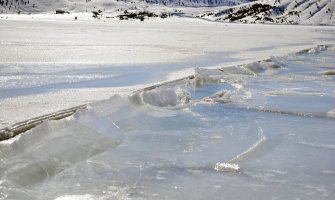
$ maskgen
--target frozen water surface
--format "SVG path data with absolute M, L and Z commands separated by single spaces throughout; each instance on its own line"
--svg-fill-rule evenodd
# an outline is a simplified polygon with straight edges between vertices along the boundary
M 333 46 L 320 46 L 311 50 L 285 56 L 239 66 L 216 69 L 196 69 L 193 77 L 156 87 L 150 90 L 139 91 L 127 96 L 114 96 L 109 99 L 91 104 L 88 110 L 77 112 L 74 116 L 58 121 L 49 121 L 15 138 L 0 143 L 0 199 L 183 199 L 335 199 L 335 139 L 334 135 L 335 91 L 335 50 Z
M 7 15 L 0 19 L 0 129 L 15 123 L 68 108 L 107 98 L 114 94 L 122 94 L 160 82 L 168 80 L 172 80 L 192 74 L 195 67 L 209 67 L 214 68 L 225 66 L 231 66 L 269 58 L 273 56 L 279 56 L 325 43 L 331 44 L 335 42 L 334 27 L 328 26 L 295 26 L 257 25 L 214 23 L 196 19 L 173 17 L 166 19 L 151 19 L 144 22 L 129 20 L 125 21 L 115 20 L 94 20 L 90 13 L 82 14 L 75 13 L 68 15 L 52 15 L 48 14 L 30 15 Z M 78 16 L 78 20 L 74 20 L 74 16 Z

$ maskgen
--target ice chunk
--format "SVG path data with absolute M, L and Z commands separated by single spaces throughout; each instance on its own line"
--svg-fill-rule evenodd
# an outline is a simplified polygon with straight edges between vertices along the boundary
M 107 129 L 111 132 L 116 132 L 121 131 L 111 123 L 107 126 L 103 126 L 104 132 L 100 132 L 98 128 L 93 129 L 91 128 L 95 121 L 90 121 L 86 124 L 81 122 L 83 120 L 62 120 L 60 121 L 53 121 L 47 122 L 37 128 L 30 131 L 29 139 L 24 139 L 30 143 L 29 146 L 25 146 L 24 151 L 16 155 L 5 160 L 0 167 L 1 169 L 0 176 L 3 183 L 0 185 L 9 185 L 13 187 L 21 187 L 32 186 L 40 183 L 48 179 L 74 164 L 78 162 L 117 146 L 121 141 L 117 138 L 114 137 L 115 134 L 108 134 Z M 121 135 L 118 132 L 116 135 Z M 35 137 L 36 135 L 42 137 Z
M 198 87 L 207 83 L 218 83 L 223 81 L 222 76 L 223 75 L 222 71 L 220 71 L 216 69 L 208 69 L 196 68 L 195 71 L 195 77 L 194 86 L 197 87 Z
M 157 88 L 153 90 L 137 92 L 129 96 L 130 101 L 135 104 L 146 104 L 154 106 L 162 107 L 173 106 L 171 107 L 185 105 L 189 103 L 191 99 L 191 96 L 189 92 L 179 87 L 175 88 Z
M 331 110 L 327 112 L 327 116 L 330 118 L 335 118 L 335 109 L 334 109 L 332 110 Z
M 233 74 L 240 75 L 254 75 L 254 73 L 249 70 L 242 65 L 238 66 L 236 66 L 224 67 L 219 70 L 223 72 L 226 74 L 235 75 Z
M 238 164 L 224 163 L 219 162 L 217 163 L 216 164 L 214 168 L 216 171 L 229 172 L 239 172 L 240 168 Z
M 312 54 L 316 54 L 321 52 L 327 50 L 329 47 L 325 45 L 319 45 L 319 46 L 312 48 L 308 50 L 308 53 Z
M 280 65 L 274 64 L 273 62 L 263 61 L 258 61 L 260 62 L 255 62 L 245 65 L 245 68 L 249 69 L 250 71 L 256 75 L 260 73 L 263 73 L 267 71 L 276 69 L 280 68 Z

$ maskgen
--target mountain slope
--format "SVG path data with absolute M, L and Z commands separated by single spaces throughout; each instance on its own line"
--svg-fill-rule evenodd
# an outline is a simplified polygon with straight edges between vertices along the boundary
M 255 0 L 56 0 L 58 1 L 50 0 L 0 0 L 0 13 L 17 13 L 18 11 L 25 12 L 43 12 L 54 11 L 57 9 L 62 9 L 68 11 L 82 12 L 88 9 L 96 9 L 109 10 L 122 7 L 144 7 L 150 6 L 153 4 L 158 4 L 162 6 L 189 6 L 193 7 L 212 6 L 223 6 L 221 5 L 229 6 L 238 5 L 244 3 L 250 2 Z
M 169 5 L 178 6 L 191 6 L 195 7 L 204 6 L 230 6 L 239 5 L 243 3 L 247 3 L 256 0 L 144 0 L 148 3 L 155 4 Z
M 100 10 L 107 13 L 121 14 L 126 10 L 143 11 L 151 11 L 155 13 L 173 12 L 178 9 L 178 16 L 195 16 L 209 20 L 226 22 L 249 23 L 267 23 L 290 24 L 328 25 L 335 25 L 335 0 L 263 0 L 251 2 L 253 0 L 59 0 L 55 1 L 49 0 L 0 0 L 0 13 L 27 13 L 54 12 L 59 9 L 72 12 L 88 12 Z M 225 5 L 220 7 L 218 5 Z
M 327 25 L 335 25 L 335 0 L 272 0 L 268 1 L 259 1 L 247 4 L 245 4 L 228 8 L 224 8 L 216 12 L 208 13 L 203 14 L 201 17 L 217 21 L 231 22 L 252 23 L 270 23 L 293 24 Z
M 0 0 L 0 12 L 7 13 L 17 13 L 18 11 L 35 13 L 38 12 L 53 12 L 58 9 L 67 11 L 80 12 L 85 12 L 88 8 L 89 10 L 96 9 L 110 9 L 118 7 L 128 3 L 122 1 L 112 0 L 56 0 L 58 1 L 48 0 Z M 6 2 L 3 4 L 1 4 L 1 1 Z M 129 3 L 130 5 L 130 0 Z

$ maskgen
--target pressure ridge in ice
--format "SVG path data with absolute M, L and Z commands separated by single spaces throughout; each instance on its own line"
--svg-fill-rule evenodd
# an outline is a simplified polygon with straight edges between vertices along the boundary
M 335 52 L 333 46 L 321 46 L 311 50 L 244 65 L 218 69 L 196 69 L 194 75 L 181 80 L 139 91 L 127 96 L 114 96 L 107 100 L 97 102 L 89 105 L 88 110 L 77 112 L 74 116 L 58 121 L 49 121 L 15 138 L 10 142 L 0 142 L 0 199 L 189 199 L 250 199 L 251 196 L 257 199 L 334 199 L 335 169 L 334 152 L 335 140 L 334 133 L 335 125 L 333 115 L 335 107 L 335 77 L 324 72 L 335 71 Z

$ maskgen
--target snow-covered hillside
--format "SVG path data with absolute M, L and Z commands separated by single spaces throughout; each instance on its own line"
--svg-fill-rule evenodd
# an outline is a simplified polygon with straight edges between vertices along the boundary
M 258 1 L 246 0 L 60 0 L 56 1 L 46 0 L 0 0 L 0 13 L 32 13 L 49 12 L 53 13 L 57 10 L 61 10 L 67 12 L 88 12 L 97 11 L 117 15 L 122 15 L 125 10 L 133 10 L 134 12 L 147 11 L 153 12 L 156 17 L 165 12 L 172 13 L 178 11 L 178 16 L 195 16 L 206 19 L 216 21 L 246 23 L 268 23 L 291 24 L 331 25 L 335 25 L 335 0 L 262 0 Z
M 84 12 L 88 10 L 96 9 L 100 9 L 104 10 L 109 9 L 120 7 L 127 7 L 127 5 L 140 4 L 139 0 L 125 2 L 120 0 L 63 0 L 59 0 L 55 1 L 51 0 L 0 0 L 0 12 L 5 13 L 16 13 L 20 11 L 21 13 L 32 12 L 30 13 L 47 12 L 55 12 L 55 10 L 59 9 L 67 11 L 78 12 Z
M 243 3 L 247 3 L 254 0 L 59 0 L 55 1 L 49 0 L 0 0 L 0 12 L 5 13 L 16 13 L 20 11 L 23 12 L 47 12 L 54 11 L 57 9 L 63 9 L 67 11 L 82 12 L 87 10 L 98 9 L 111 11 L 122 8 L 125 9 L 148 8 L 148 6 L 152 6 L 154 4 L 162 6 L 190 6 L 194 7 L 209 6 L 231 6 L 238 5 Z
M 218 21 L 231 22 L 254 23 L 270 23 L 293 24 L 300 24 L 323 25 L 335 25 L 335 0 L 272 0 L 268 1 L 266 0 L 255 2 L 232 7 L 228 8 L 224 8 L 218 11 L 205 13 L 199 16 L 205 18 Z
M 193 7 L 202 6 L 231 6 L 238 5 L 243 3 L 247 3 L 256 0 L 144 0 L 148 3 L 155 4 L 169 5 L 182 6 L 195 6 Z

